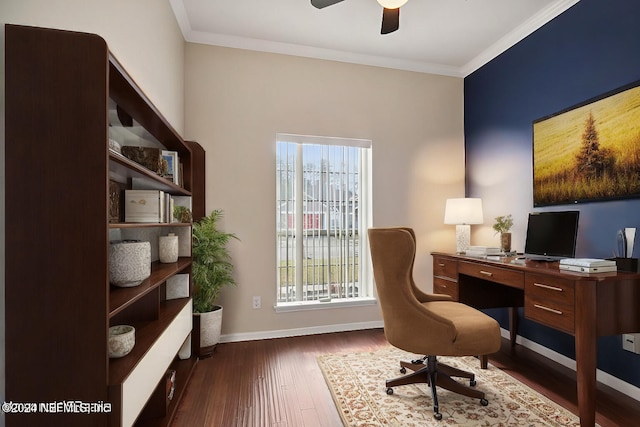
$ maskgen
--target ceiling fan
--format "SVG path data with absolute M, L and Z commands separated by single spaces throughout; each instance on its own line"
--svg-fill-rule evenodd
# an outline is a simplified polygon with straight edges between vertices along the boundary
M 384 7 L 382 19 L 381 34 L 387 34 L 398 30 L 399 26 L 399 19 L 400 7 L 405 4 L 408 0 L 377 0 L 380 5 Z M 342 0 L 311 0 L 311 4 L 316 8 L 320 9 L 344 1 Z

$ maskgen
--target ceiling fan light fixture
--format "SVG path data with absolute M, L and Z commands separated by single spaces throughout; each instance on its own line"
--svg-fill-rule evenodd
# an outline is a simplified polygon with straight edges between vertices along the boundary
M 383 7 L 387 9 L 395 9 L 399 8 L 405 4 L 408 0 L 377 0 L 378 3 Z

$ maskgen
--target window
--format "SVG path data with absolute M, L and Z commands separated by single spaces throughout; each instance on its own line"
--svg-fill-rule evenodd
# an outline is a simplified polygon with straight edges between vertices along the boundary
M 371 222 L 370 171 L 371 141 L 364 140 L 277 134 L 276 170 L 277 264 L 277 305 L 283 306 L 289 303 L 340 302 L 372 299 L 370 264 L 367 236 L 367 230 Z

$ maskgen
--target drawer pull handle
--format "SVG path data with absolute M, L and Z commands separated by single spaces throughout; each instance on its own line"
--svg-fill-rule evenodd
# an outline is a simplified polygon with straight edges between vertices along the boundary
M 444 267 L 446 265 L 443 263 L 438 263 L 439 268 L 440 267 Z
M 493 273 L 481 270 L 480 273 L 480 274 L 484 274 L 483 275 L 491 277 L 493 274 Z
M 561 288 L 552 286 L 538 283 L 533 283 L 534 286 L 543 288 L 551 290 L 558 291 L 562 292 L 564 290 Z
M 534 304 L 534 307 L 540 309 L 550 312 L 554 313 L 555 314 L 562 315 L 563 313 L 562 311 L 556 310 L 551 308 L 536 304 Z

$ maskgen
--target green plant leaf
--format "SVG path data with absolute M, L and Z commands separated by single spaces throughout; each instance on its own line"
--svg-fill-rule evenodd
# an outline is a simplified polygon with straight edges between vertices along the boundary
M 511 214 L 504 216 L 499 216 L 495 218 L 495 222 L 492 227 L 497 233 L 508 233 L 513 225 L 513 219 Z
M 228 242 L 232 239 L 238 239 L 235 234 L 224 232 L 218 229 L 218 223 L 224 214 L 221 210 L 213 210 L 211 214 L 194 223 L 192 227 L 193 240 L 192 245 L 192 279 L 194 284 L 193 299 L 193 312 L 202 313 L 212 311 L 221 290 L 224 286 L 235 286 L 236 284 L 233 274 L 234 269 L 227 246 Z

